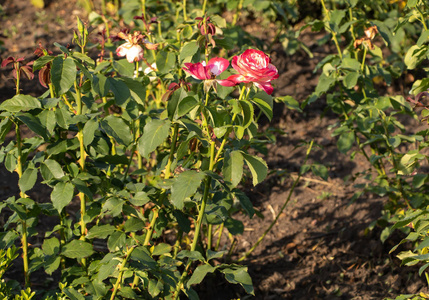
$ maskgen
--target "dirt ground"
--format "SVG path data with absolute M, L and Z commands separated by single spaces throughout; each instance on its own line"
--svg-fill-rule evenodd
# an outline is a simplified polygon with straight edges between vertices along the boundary
M 269 147 L 267 160 L 271 173 L 266 181 L 254 188 L 246 187 L 246 192 L 265 219 L 255 217 L 250 220 L 242 216 L 236 216 L 244 221 L 246 230 L 243 235 L 237 237 L 236 255 L 248 250 L 269 225 L 287 198 L 294 179 L 305 157 L 305 148 L 295 148 L 300 142 L 313 140 L 321 147 L 313 149 L 309 162 L 320 162 L 329 168 L 329 179 L 325 181 L 308 173 L 304 176 L 292 196 L 291 201 L 274 228 L 246 262 L 255 286 L 255 297 L 246 296 L 243 290 L 214 278 L 205 279 L 199 290 L 201 299 L 381 299 L 407 293 L 428 292 L 424 280 L 418 276 L 415 268 L 401 267 L 395 254 L 389 255 L 389 250 L 402 238 L 397 232 L 383 244 L 380 240 L 381 228 L 368 229 L 369 225 L 380 217 L 385 199 L 363 194 L 356 202 L 350 202 L 354 192 L 352 178 L 354 174 L 369 167 L 360 155 L 353 160 L 337 150 L 336 139 L 332 137 L 328 127 L 336 122 L 335 116 L 325 111 L 324 99 L 320 99 L 300 113 L 286 109 L 281 104 L 276 104 L 276 115 L 270 126 L 282 130 L 285 134 L 277 134 L 277 142 Z M 71 43 L 72 33 L 75 26 L 76 15 L 85 16 L 74 0 L 64 1 L 52 1 L 42 10 L 36 9 L 26 0 L 0 0 L 0 22 L 1 59 L 11 55 L 33 59 L 33 52 L 39 42 L 51 49 L 54 41 L 63 44 Z M 316 64 L 332 50 L 327 46 L 318 46 L 312 33 L 307 31 L 301 38 L 314 54 L 313 59 L 303 52 L 288 57 L 279 45 L 274 47 L 271 56 L 281 75 L 275 82 L 275 96 L 291 95 L 301 103 L 313 91 L 319 75 L 313 73 Z M 10 174 L 0 165 L 0 192 L 1 200 L 18 193 L 16 177 Z M 14 96 L 14 85 L 10 77 L 10 68 L 0 71 L 0 102 Z M 38 95 L 43 89 L 35 82 L 24 81 L 22 86 L 23 92 Z

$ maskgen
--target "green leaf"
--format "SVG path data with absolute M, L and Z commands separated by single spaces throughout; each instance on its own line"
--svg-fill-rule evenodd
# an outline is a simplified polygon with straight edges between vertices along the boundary
M 100 239 L 104 239 L 108 237 L 110 235 L 116 230 L 115 227 L 109 224 L 104 224 L 106 225 L 96 225 L 91 228 L 88 232 L 87 237 L 89 239 L 97 238 Z
M 108 240 L 107 245 L 110 252 L 113 252 L 121 250 L 121 248 L 125 246 L 126 240 L 126 235 L 124 232 L 116 231 L 112 234 L 111 234 Z
M 242 117 L 243 115 L 243 121 L 242 125 L 244 129 L 248 127 L 249 127 L 253 120 L 254 112 L 254 111 L 253 107 L 249 101 L 240 100 L 240 105 L 242 109 L 241 112 Z
M 328 91 L 335 82 L 335 79 L 333 75 L 329 76 L 329 77 L 323 73 L 319 78 L 319 80 L 315 90 L 315 93 L 319 96 L 324 93 Z
M 418 54 L 421 54 L 425 52 L 426 51 L 422 52 L 422 48 L 424 51 L 424 47 L 420 47 L 416 45 L 410 47 L 406 54 L 404 58 L 404 61 L 408 69 L 415 69 L 422 59 L 420 55 Z
M 358 81 L 359 77 L 359 73 L 357 72 L 350 72 L 344 77 L 343 82 L 345 87 L 349 89 L 351 89 L 355 87 Z
M 251 101 L 255 103 L 259 108 L 267 117 L 270 121 L 272 120 L 273 116 L 273 101 L 271 96 L 269 100 L 268 100 L 265 98 L 260 98 L 255 95 Z M 267 95 L 269 94 L 264 93 Z
M 120 144 L 127 146 L 132 142 L 132 135 L 130 131 L 129 127 L 121 117 L 117 117 L 112 115 L 109 115 L 101 121 L 100 125 L 105 131 L 109 136 L 111 136 Z
M 199 105 L 200 101 L 194 97 L 192 96 L 187 96 L 179 101 L 177 109 L 177 116 L 180 117 L 186 114 L 197 106 Z
M 55 237 L 48 239 L 44 239 L 42 246 L 43 253 L 46 255 L 55 255 L 59 253 L 60 248 L 60 244 L 59 240 Z
M 184 202 L 185 198 L 192 196 L 197 190 L 203 180 L 206 174 L 202 172 L 198 172 L 191 170 L 190 171 L 186 171 L 180 174 L 174 180 L 171 190 L 171 200 L 173 204 L 176 208 L 181 209 L 184 207 Z
M 130 92 L 131 97 L 139 104 L 141 105 L 145 105 L 146 91 L 146 87 L 144 83 L 130 78 L 123 78 L 123 82 L 126 84 Z
M 189 287 L 194 284 L 198 284 L 202 282 L 205 277 L 208 273 L 213 273 L 216 269 L 216 267 L 214 267 L 209 264 L 205 264 L 197 267 L 190 278 L 187 283 L 187 287 Z
M 115 70 L 116 71 L 121 75 L 128 77 L 132 77 L 134 76 L 135 68 L 134 64 L 127 61 L 127 59 L 122 59 L 120 60 L 114 60 L 112 65 Z
M 244 225 L 241 221 L 233 219 L 234 218 L 228 218 L 225 222 L 225 226 L 232 235 L 236 235 L 241 234 L 244 232 Z
M 175 67 L 176 61 L 176 55 L 172 52 L 167 52 L 163 50 L 159 51 L 156 57 L 156 63 L 158 70 L 162 73 L 170 73 L 173 69 Z
M 355 140 L 355 135 L 353 131 L 349 131 L 347 132 L 343 132 L 340 136 L 337 142 L 337 146 L 340 152 L 345 154 L 346 153 L 351 149 Z
M 178 105 L 179 101 L 180 101 L 187 96 L 187 94 L 185 90 L 182 87 L 173 92 L 173 93 L 168 101 L 167 106 L 168 117 L 171 121 L 172 120 L 177 118 L 177 113 Z
M 230 188 L 234 188 L 240 183 L 243 173 L 244 160 L 243 156 L 240 151 L 226 151 L 225 153 L 223 167 L 222 171 L 223 173 L 224 179 L 230 183 Z
M 255 213 L 252 202 L 250 200 L 245 193 L 237 189 L 234 190 L 234 195 L 239 201 L 244 210 L 245 210 L 250 217 L 251 219 Z
M 186 59 L 187 62 L 190 62 L 192 58 L 193 55 L 197 52 L 199 48 L 198 43 L 197 41 L 193 41 L 186 43 L 182 48 L 182 49 L 180 53 L 180 62 L 182 62 Z
M 280 101 L 285 104 L 288 108 L 302 112 L 301 108 L 300 107 L 299 102 L 292 97 L 290 96 L 285 96 L 283 97 L 278 97 L 277 96 L 276 101 Z
M 13 112 L 28 111 L 34 109 L 41 108 L 41 102 L 36 98 L 29 95 L 25 95 L 20 94 L 16 95 L 10 99 L 4 101 L 0 106 L 0 110 L 4 110 L 9 112 Z
M 164 243 L 159 243 L 161 244 L 156 245 L 153 250 L 152 253 L 153 256 L 157 255 L 161 255 L 166 254 L 171 252 L 172 248 L 172 246 L 168 244 Z
M 37 169 L 29 167 L 29 168 L 26 169 L 19 180 L 18 184 L 20 189 L 22 193 L 24 193 L 32 188 L 35 184 L 37 179 L 37 175 L 38 173 Z
M 77 259 L 85 258 L 93 254 L 94 253 L 92 245 L 88 243 L 81 240 L 72 240 L 71 242 L 65 245 L 62 249 L 62 255 L 68 257 L 68 258 Z
M 44 171 L 45 176 L 44 176 L 47 180 L 46 175 L 49 179 L 56 178 L 56 179 L 60 179 L 65 176 L 60 164 L 56 161 L 51 159 L 46 159 L 43 163 L 42 167 L 43 166 L 47 168 Z M 51 176 L 47 176 L 49 174 Z
M 113 93 L 115 97 L 114 99 L 116 104 L 121 107 L 125 108 L 127 101 L 130 99 L 131 95 L 130 90 L 126 84 L 121 80 L 116 78 L 111 77 L 107 77 L 107 81 L 109 84 L 109 88 Z
M 67 92 L 73 85 L 76 78 L 77 71 L 76 66 L 72 58 L 68 57 L 64 59 L 61 57 L 57 57 L 52 61 L 51 76 L 51 81 L 58 96 L 59 96 Z
M 139 230 L 143 230 L 145 226 L 145 223 L 140 219 L 132 217 L 130 217 L 125 223 L 123 228 L 125 232 L 135 232 Z
M 407 7 L 409 8 L 413 8 L 417 6 L 418 0 L 408 0 L 407 3 Z
M 134 196 L 134 197 L 128 199 L 130 203 L 136 206 L 142 206 L 149 202 L 151 200 L 145 192 L 137 192 Z
M 19 120 L 26 124 L 28 128 L 45 139 L 46 140 L 50 139 L 49 138 L 49 134 L 47 130 L 42 124 L 38 118 L 28 113 L 24 114 L 22 114 L 16 117 L 19 119 Z
M 267 175 L 268 169 L 266 162 L 261 158 L 257 156 L 253 156 L 242 152 L 242 154 L 251 172 L 253 179 L 253 185 L 255 186 L 261 182 L 265 179 Z
M 69 182 L 58 182 L 54 187 L 54 188 L 51 194 L 51 200 L 53 205 L 57 210 L 60 213 L 63 209 L 66 206 L 70 203 L 73 198 L 74 190 L 73 184 Z
M 42 56 L 40 57 L 34 62 L 33 67 L 33 71 L 39 70 L 40 69 L 46 65 L 46 64 L 50 62 L 55 58 L 54 56 L 46 55 L 47 56 Z
M 171 121 L 167 120 L 162 120 L 154 119 L 147 123 L 144 128 L 143 134 L 139 141 L 138 148 L 140 153 L 143 157 L 148 158 L 150 153 L 154 151 L 158 146 L 164 142 L 169 135 Z
M 83 130 L 83 142 L 85 147 L 92 143 L 93 139 L 94 141 L 95 132 L 99 127 L 99 123 L 97 119 L 96 118 L 92 118 L 94 119 L 91 119 L 86 122 L 85 123 Z
M 314 175 L 318 176 L 325 180 L 329 179 L 328 178 L 328 170 L 324 165 L 320 164 L 313 164 L 311 167 L 311 169 Z
M 122 208 L 124 204 L 124 201 L 120 199 L 115 197 L 112 197 L 108 199 L 107 200 L 103 206 L 103 210 L 102 208 L 103 213 L 107 213 L 115 217 L 121 214 L 122 212 Z
M 226 278 L 228 282 L 235 284 L 239 284 L 243 286 L 243 287 L 249 295 L 250 294 L 254 295 L 254 291 L 252 281 L 250 276 L 247 271 L 247 267 L 239 267 L 236 269 L 222 269 L 221 272 L 225 274 L 225 278 Z
M 0 143 L 1 145 L 4 141 L 6 137 L 6 136 L 10 131 L 11 127 L 13 123 L 9 118 L 4 118 L 0 123 Z

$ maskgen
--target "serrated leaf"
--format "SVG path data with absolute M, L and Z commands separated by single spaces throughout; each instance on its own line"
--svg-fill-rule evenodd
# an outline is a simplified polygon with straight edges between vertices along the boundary
M 180 62 L 183 62 L 186 58 L 188 62 L 189 61 L 190 61 L 193 55 L 198 51 L 199 47 L 197 41 L 190 41 L 183 46 L 181 51 L 180 54 Z
M 96 225 L 91 228 L 88 232 L 87 236 L 85 236 L 89 239 L 97 238 L 100 239 L 104 239 L 108 237 L 110 235 L 116 230 L 115 227 L 109 224 L 104 224 L 106 225 Z
M 108 240 L 107 245 L 110 252 L 115 252 L 119 250 L 123 247 L 125 246 L 126 240 L 126 236 L 124 232 L 116 231 L 112 234 L 111 234 Z
M 174 180 L 171 190 L 171 200 L 173 204 L 176 208 L 181 209 L 184 207 L 184 202 L 185 198 L 192 196 L 196 192 L 198 188 L 201 184 L 205 177 L 205 173 L 201 172 L 197 172 L 192 170 L 186 171 L 180 174 Z
M 138 148 L 140 153 L 143 157 L 148 158 L 150 153 L 154 151 L 160 144 L 162 144 L 169 135 L 171 121 L 167 120 L 162 120 L 154 119 L 146 124 L 144 128 L 143 134 L 139 141 Z
M 28 168 L 26 169 L 19 180 L 18 184 L 20 189 L 22 193 L 24 193 L 32 188 L 35 184 L 37 179 L 37 175 L 38 173 L 37 169 L 28 167 L 30 168 Z
M 177 109 L 177 116 L 180 117 L 186 114 L 197 106 L 200 102 L 195 97 L 191 96 L 187 96 L 179 101 Z
M 359 77 L 359 73 L 357 72 L 350 72 L 344 77 L 343 82 L 345 87 L 349 89 L 351 89 L 355 87 L 358 81 Z
M 144 229 L 145 225 L 145 224 L 142 220 L 137 218 L 131 217 L 125 223 L 123 228 L 125 232 L 136 232 L 136 231 Z
M 9 112 L 13 112 L 28 111 L 34 109 L 41 108 L 41 102 L 36 98 L 29 95 L 25 95 L 20 94 L 16 95 L 10 99 L 5 100 L 0 106 L 0 110 L 8 111 Z
M 6 137 L 6 136 L 10 131 L 11 127 L 13 123 L 9 118 L 4 118 L 0 123 L 0 143 L 1 145 L 4 141 Z
M 51 200 L 53 205 L 57 210 L 60 213 L 63 209 L 66 206 L 70 203 L 73 198 L 74 190 L 74 189 L 73 185 L 69 182 L 58 182 L 54 187 L 54 188 L 51 194 Z
M 129 127 L 122 118 L 111 115 L 109 115 L 100 122 L 101 127 L 102 127 L 109 136 L 111 136 L 120 144 L 127 146 L 132 142 L 132 135 L 130 131 Z
M 244 160 L 243 156 L 240 151 L 226 151 L 224 157 L 223 170 L 222 168 L 224 179 L 230 183 L 230 188 L 234 188 L 240 183 L 243 173 Z
M 42 124 L 38 118 L 28 113 L 24 114 L 22 114 L 16 117 L 25 124 L 31 130 L 42 137 L 46 140 L 50 139 L 49 138 L 49 134 L 47 130 Z
M 261 158 L 257 156 L 253 156 L 242 152 L 242 154 L 246 162 L 246 163 L 250 170 L 253 178 L 253 185 L 255 186 L 266 178 L 268 171 L 268 167 L 265 161 Z
M 156 57 L 156 63 L 158 70 L 162 73 L 168 73 L 172 71 L 175 66 L 176 62 L 176 55 L 172 52 L 167 52 L 162 50 L 160 51 L 159 51 Z
M 272 120 L 273 116 L 273 101 L 271 98 L 271 101 L 266 101 L 265 99 L 257 98 L 256 99 L 256 95 L 252 100 L 267 117 L 270 121 Z
M 76 66 L 73 59 L 69 57 L 63 59 L 63 57 L 57 57 L 52 61 L 51 74 L 51 81 L 58 96 L 59 96 L 67 92 L 73 85 L 76 78 L 77 71 Z
M 109 88 L 113 93 L 115 97 L 114 98 L 116 104 L 121 107 L 125 108 L 127 101 L 130 99 L 131 95 L 130 91 L 128 87 L 124 82 L 119 79 L 113 78 L 114 77 L 109 77 L 108 76 L 107 81 L 109 84 Z
M 64 246 L 61 253 L 64 256 L 74 259 L 79 259 L 87 257 L 93 254 L 94 253 L 92 245 L 88 243 L 81 240 L 72 240 L 72 241 Z
M 43 162 L 43 163 L 46 168 L 44 171 L 45 177 L 46 175 L 49 179 L 54 178 L 59 179 L 65 176 L 60 164 L 56 161 L 51 159 L 48 159 Z M 49 172 L 51 176 L 47 176 L 48 173 L 45 172 Z
M 52 238 L 44 240 L 42 246 L 43 253 L 46 255 L 55 255 L 58 253 L 59 253 L 60 248 L 60 244 L 59 240 L 55 237 Z
M 283 97 L 278 97 L 277 96 L 276 101 L 279 101 L 285 104 L 288 108 L 296 110 L 300 112 L 302 112 L 301 108 L 300 107 L 299 102 L 292 97 L 290 96 L 285 96 Z
M 205 264 L 197 267 L 193 273 L 190 279 L 188 280 L 187 285 L 189 287 L 194 284 L 198 284 L 202 282 L 205 277 L 208 273 L 213 273 L 216 269 L 216 267 L 214 267 L 209 264 Z
M 86 147 L 90 144 L 91 144 L 94 139 L 95 133 L 96 131 L 99 127 L 99 123 L 97 119 L 93 118 L 94 119 L 91 119 L 86 122 L 85 123 L 83 130 L 83 142 L 85 147 Z
M 247 267 L 240 267 L 237 269 L 224 269 L 220 271 L 225 274 L 225 278 L 226 278 L 228 282 L 235 284 L 239 284 L 243 286 L 243 287 L 249 295 L 250 294 L 254 295 L 254 291 L 252 281 L 250 276 L 247 271 Z

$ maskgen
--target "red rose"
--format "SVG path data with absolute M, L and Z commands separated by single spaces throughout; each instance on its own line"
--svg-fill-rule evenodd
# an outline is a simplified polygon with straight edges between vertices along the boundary
M 239 74 L 229 76 L 227 80 L 237 85 L 240 83 L 254 83 L 259 88 L 263 89 L 268 94 L 272 94 L 273 88 L 270 82 L 279 77 L 277 68 L 271 64 L 271 59 L 263 52 L 259 50 L 250 49 L 238 56 L 234 56 L 231 63 L 232 66 Z

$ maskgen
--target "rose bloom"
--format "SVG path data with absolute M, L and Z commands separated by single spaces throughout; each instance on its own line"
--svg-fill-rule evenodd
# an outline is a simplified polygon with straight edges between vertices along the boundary
M 126 56 L 126 58 L 130 63 L 142 60 L 144 57 L 144 52 L 143 48 L 141 44 L 146 48 L 151 50 L 157 48 L 158 44 L 153 44 L 148 42 L 141 33 L 137 31 L 133 35 L 131 34 L 126 35 L 124 32 L 119 32 L 117 36 L 122 39 L 126 40 L 126 43 L 123 44 L 116 49 L 117 55 L 121 57 Z
M 117 48 L 116 50 L 116 54 L 121 57 L 126 56 L 126 59 L 131 63 L 133 62 L 142 60 L 144 56 L 144 52 L 142 47 L 139 45 L 133 44 L 129 42 L 127 42 Z
M 235 86 L 241 83 L 253 83 L 257 87 L 263 89 L 267 94 L 271 95 L 273 91 L 273 88 L 270 82 L 279 77 L 277 68 L 271 64 L 271 59 L 263 52 L 259 50 L 250 49 L 238 56 L 234 56 L 231 63 L 232 66 L 239 74 L 229 76 L 226 81 L 233 82 Z
M 224 86 L 232 86 L 236 84 L 228 80 L 219 80 L 215 78 L 228 68 L 229 64 L 229 60 L 222 58 L 211 58 L 206 65 L 205 61 L 197 63 L 185 63 L 185 67 L 183 67 L 183 70 L 188 73 L 194 78 L 204 81 L 204 88 L 206 92 L 217 82 Z

